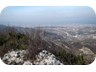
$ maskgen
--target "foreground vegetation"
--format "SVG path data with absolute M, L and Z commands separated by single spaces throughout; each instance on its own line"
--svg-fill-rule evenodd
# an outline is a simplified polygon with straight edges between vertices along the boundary
M 17 50 L 25 50 L 27 51 L 27 55 L 24 57 L 27 59 L 35 60 L 35 57 L 38 53 L 39 52 L 42 50 L 47 50 L 51 52 L 56 55 L 59 60 L 63 63 L 67 65 L 77 65 L 75 64 L 79 65 L 83 65 L 87 63 L 85 61 L 83 55 L 74 55 L 76 54 L 69 52 L 71 53 L 66 52 L 64 49 L 59 51 L 53 48 L 57 48 L 57 46 L 55 44 L 51 44 L 51 49 L 48 49 L 49 44 L 45 41 L 44 41 L 40 35 L 41 32 L 43 32 L 39 29 L 32 33 L 31 34 L 27 33 L 25 34 L 18 32 L 13 28 L 9 28 L 6 30 L 7 31 L 3 33 L 2 31 L 0 34 L 0 57 L 2 58 L 6 52 L 7 53 L 8 51 Z M 60 50 L 60 47 L 58 47 L 59 48 Z
M 4 33 L 0 33 L 0 57 L 4 57 L 2 56 L 9 51 L 14 50 L 20 50 L 28 48 L 28 37 L 26 35 L 16 32 L 14 29 L 10 30 L 9 29 Z

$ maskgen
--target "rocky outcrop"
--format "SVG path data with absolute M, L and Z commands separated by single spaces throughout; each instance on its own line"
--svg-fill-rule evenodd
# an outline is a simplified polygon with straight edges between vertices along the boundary
M 55 55 L 45 50 L 43 50 L 37 55 L 36 56 L 36 60 L 33 61 L 29 60 L 24 60 L 25 57 L 24 56 L 26 55 L 26 51 L 24 50 L 20 50 L 22 51 L 13 51 L 6 53 L 2 59 L 6 64 L 11 65 L 63 65 L 63 63 L 62 63 L 58 60 L 57 60 Z
M 63 63 L 62 63 L 58 60 L 57 60 L 55 55 L 51 53 L 46 51 L 47 50 L 43 50 L 43 51 L 39 53 L 36 57 L 36 61 L 35 59 L 34 64 L 39 65 L 63 65 Z
M 26 51 L 24 50 L 20 50 L 22 51 L 13 51 L 6 53 L 2 59 L 4 62 L 5 63 L 9 65 L 12 64 L 13 65 L 17 65 L 15 64 L 19 65 L 17 64 L 23 64 L 24 60 L 24 56 L 26 53 Z
M 85 59 L 86 64 L 88 64 L 92 63 L 95 59 L 95 55 L 90 49 L 86 47 L 81 47 L 83 48 L 79 49 L 81 55 L 82 54 L 84 57 L 84 61 Z
M 83 48 L 79 49 L 83 54 L 90 55 L 94 55 L 94 54 L 90 49 L 86 47 L 81 47 Z

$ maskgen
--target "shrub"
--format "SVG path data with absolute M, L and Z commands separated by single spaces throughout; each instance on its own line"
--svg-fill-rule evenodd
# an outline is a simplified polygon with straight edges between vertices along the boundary
M 6 31 L 6 33 L 0 33 L 0 56 L 2 56 L 9 51 L 13 49 L 14 50 L 22 50 L 23 48 L 23 50 L 27 48 L 28 46 L 28 37 L 25 35 L 21 33 L 19 33 L 11 29 L 11 31 Z M 9 30 L 9 29 L 8 28 L 8 30 Z
M 82 64 L 80 65 L 85 65 L 86 64 L 84 60 L 84 56 L 82 55 L 80 55 L 76 58 L 78 58 L 78 61 L 77 61 L 79 65 Z
M 35 59 L 35 55 L 39 53 L 37 52 L 40 52 L 41 51 L 43 47 L 42 48 L 42 43 L 43 41 L 41 35 L 40 37 L 40 33 L 43 32 L 39 29 L 37 29 L 33 32 L 30 33 L 32 34 L 26 34 L 29 35 L 28 45 L 29 43 L 28 47 L 27 52 L 27 58 L 34 60 Z
M 65 50 L 63 50 L 59 52 L 58 55 L 60 58 L 64 58 L 65 53 L 66 54 Z
M 59 52 L 57 56 L 58 56 L 62 63 L 63 61 L 64 64 L 71 65 L 81 65 L 85 64 L 85 62 L 83 56 L 84 55 L 77 55 L 77 56 L 70 52 L 71 53 L 68 53 L 64 50 L 63 50 Z

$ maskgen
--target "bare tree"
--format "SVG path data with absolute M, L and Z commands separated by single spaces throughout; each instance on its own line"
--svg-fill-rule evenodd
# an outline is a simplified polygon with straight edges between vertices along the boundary
M 28 54 L 27 52 L 27 57 L 28 57 L 34 60 L 35 59 L 35 55 L 39 53 L 38 52 L 42 50 L 42 36 L 41 38 L 42 34 L 41 36 L 42 30 L 40 28 L 36 28 L 35 30 L 34 28 L 34 33 L 32 30 L 30 34 L 27 33 L 28 36 L 29 34 L 29 39 L 28 43 L 29 41 L 29 46 L 27 50 Z

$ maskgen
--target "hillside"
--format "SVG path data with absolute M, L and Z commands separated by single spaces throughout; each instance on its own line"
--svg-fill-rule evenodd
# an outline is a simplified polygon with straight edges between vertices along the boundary
M 54 65 L 58 65 L 62 64 L 67 65 L 83 65 L 92 63 L 94 61 L 96 53 L 96 37 L 95 39 L 96 33 L 96 27 L 89 27 L 90 30 L 87 30 L 88 27 L 59 27 L 49 28 L 51 27 L 46 28 L 42 27 L 32 28 L 12 27 L 3 26 L 5 27 L 3 27 L 1 26 L 2 29 L 0 29 L 0 56 L 4 63 L 9 64 L 27 64 L 40 65 L 45 64 L 43 65 L 49 64 Z M 3 31 L 4 29 L 4 33 Z

